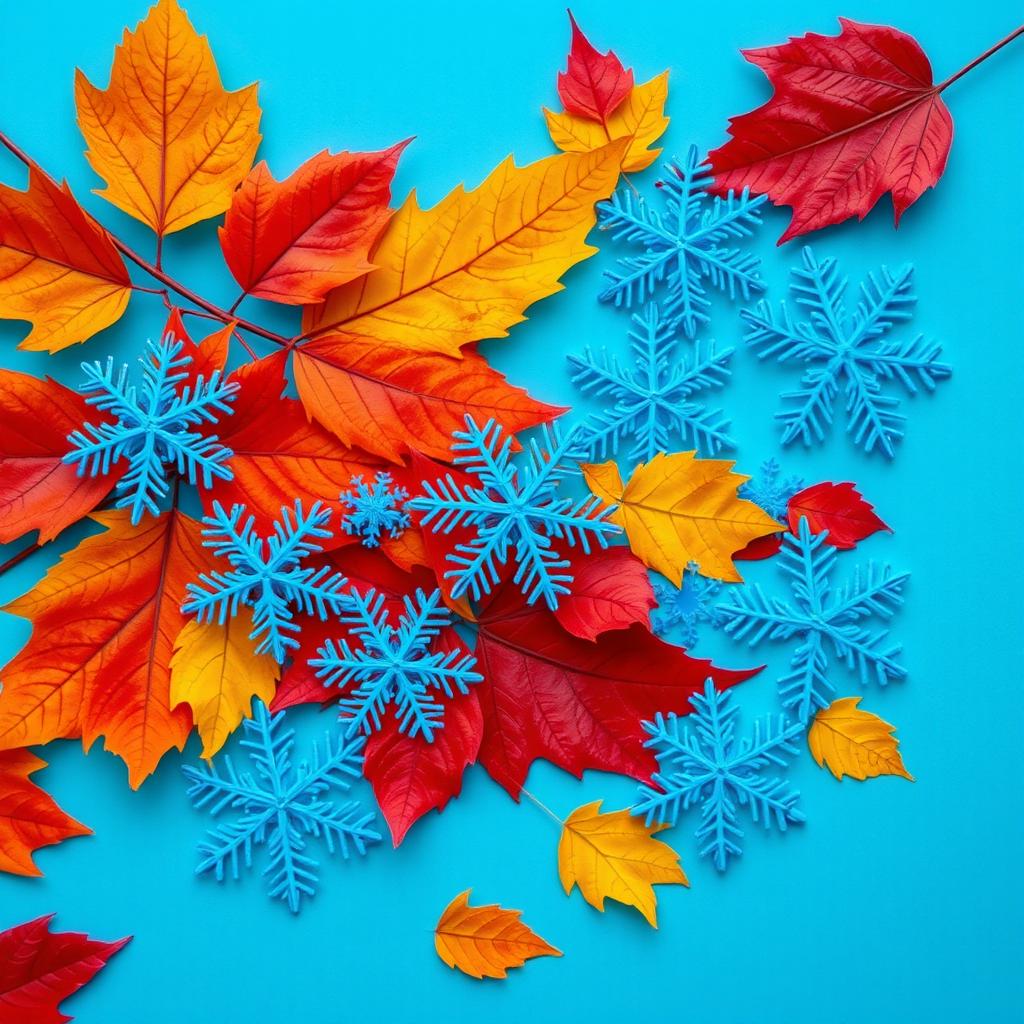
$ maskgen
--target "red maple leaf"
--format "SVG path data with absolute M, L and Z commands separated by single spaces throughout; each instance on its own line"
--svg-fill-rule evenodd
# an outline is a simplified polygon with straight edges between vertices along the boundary
M 813 534 L 828 531 L 827 542 L 840 550 L 853 549 L 858 542 L 876 532 L 890 529 L 876 514 L 872 505 L 864 499 L 853 483 L 839 483 L 823 482 L 804 489 L 791 498 L 788 507 L 789 530 L 798 533 L 800 518 L 806 518 Z
M 572 38 L 566 71 L 558 73 L 557 90 L 566 112 L 595 121 L 604 123 L 609 115 L 623 102 L 633 88 L 634 80 L 632 70 L 626 69 L 612 51 L 602 54 L 594 48 L 581 30 L 570 11 Z

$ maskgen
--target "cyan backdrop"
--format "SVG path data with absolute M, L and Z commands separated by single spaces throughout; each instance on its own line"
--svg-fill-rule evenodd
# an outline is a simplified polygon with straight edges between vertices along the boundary
M 898 725 L 905 761 L 918 780 L 835 781 L 804 755 L 791 771 L 810 821 L 782 837 L 750 831 L 745 856 L 723 877 L 697 858 L 690 820 L 665 835 L 681 852 L 693 887 L 659 892 L 659 931 L 617 904 L 602 915 L 559 888 L 554 824 L 528 802 L 517 805 L 475 768 L 458 802 L 418 824 L 398 852 L 382 845 L 363 861 L 326 864 L 320 893 L 298 918 L 266 899 L 258 874 L 225 886 L 194 877 L 195 845 L 209 822 L 189 808 L 176 754 L 138 794 L 128 790 L 124 767 L 97 747 L 87 759 L 73 742 L 53 744 L 39 781 L 96 834 L 38 854 L 45 880 L 0 879 L 0 928 L 55 910 L 58 928 L 136 939 L 89 988 L 66 1005 L 83 1024 L 387 1020 L 528 1021 L 663 1019 L 698 1024 L 832 1024 L 882 1018 L 913 1024 L 1017 1021 L 1024 1001 L 1021 943 L 1024 802 L 1017 770 L 1022 734 L 1021 630 L 1023 349 L 1020 329 L 1024 72 L 1022 40 L 947 92 L 957 131 L 947 173 L 893 231 L 888 198 L 862 224 L 850 223 L 812 238 L 818 254 L 840 257 L 853 282 L 880 263 L 917 265 L 918 329 L 942 341 L 956 374 L 935 396 L 910 402 L 908 436 L 892 464 L 855 451 L 840 432 L 822 449 L 779 451 L 773 415 L 794 374 L 739 352 L 722 403 L 732 416 L 740 469 L 751 472 L 770 454 L 807 480 L 854 479 L 895 530 L 840 558 L 840 574 L 868 556 L 913 572 L 907 603 L 893 625 L 911 675 L 904 683 L 866 695 L 866 706 Z M 554 82 L 568 45 L 562 2 L 392 4 L 193 0 L 189 14 L 210 40 L 228 88 L 259 78 L 265 157 L 279 177 L 320 148 L 370 149 L 415 134 L 398 172 L 397 196 L 414 187 L 428 204 L 462 181 L 474 186 L 510 151 L 523 163 L 551 152 L 539 108 L 555 103 Z M 642 80 L 671 67 L 667 154 L 720 143 L 728 117 L 764 100 L 768 85 L 737 51 L 808 31 L 836 32 L 835 14 L 896 25 L 920 40 L 941 79 L 1018 24 L 1021 6 L 1004 0 L 946 9 L 926 0 L 855 1 L 833 10 L 813 0 L 727 6 L 579 0 L 574 13 L 599 47 L 612 45 Z M 152 242 L 135 223 L 96 197 L 74 120 L 72 68 L 104 85 L 121 28 L 145 15 L 144 2 L 32 3 L 0 3 L 0 127 L 54 174 L 67 177 L 91 211 L 146 252 Z M 566 291 L 532 309 L 529 321 L 486 350 L 497 365 L 544 400 L 574 402 L 562 356 L 588 345 L 624 349 L 627 317 L 595 301 L 612 245 L 565 277 Z M 502 983 L 472 981 L 446 968 L 433 953 L 431 928 L 450 897 L 471 886 L 476 900 L 514 907 L 566 956 L 534 961 Z M 141 296 L 114 330 L 54 357 L 14 351 L 22 325 L 0 323 L 3 365 L 73 383 L 82 357 L 131 356 L 163 323 L 159 304 Z M 209 223 L 170 239 L 165 259 L 183 279 L 222 302 L 235 295 Z M 527 785 L 560 814 L 597 797 L 624 807 L 635 789 L 627 780 L 591 773 L 582 782 L 539 765 Z M 778 211 L 756 241 L 773 301 L 782 297 L 799 245 L 774 248 L 786 216 Z M 4 601 L 26 590 L 83 532 L 75 529 L 0 581 Z M 745 719 L 775 707 L 776 656 L 763 675 L 736 691 Z M 707 634 L 698 649 L 733 667 L 755 663 L 755 655 Z M 712 333 L 721 341 L 740 344 L 737 308 L 716 301 Z M 4 615 L 0 653 L 5 661 L 28 638 L 28 624 Z M 331 726 L 330 718 L 296 712 L 303 736 Z M 22 186 L 23 169 L 3 154 L 1 180 Z M 761 564 L 749 576 L 773 584 L 775 568 Z M 649 189 L 654 170 L 634 180 Z

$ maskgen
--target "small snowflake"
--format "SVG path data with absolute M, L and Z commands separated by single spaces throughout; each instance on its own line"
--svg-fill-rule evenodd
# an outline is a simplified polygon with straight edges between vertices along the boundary
M 788 506 L 792 497 L 805 487 L 803 480 L 796 476 L 780 479 L 781 469 L 777 462 L 770 458 L 761 464 L 759 477 L 741 485 L 738 492 L 740 496 L 756 504 L 775 520 L 783 522 L 788 514 Z
M 735 590 L 731 603 L 719 604 L 725 630 L 737 639 L 746 639 L 752 648 L 765 639 L 785 641 L 798 637 L 802 638 L 791 659 L 791 671 L 778 681 L 783 706 L 793 709 L 801 721 L 806 721 L 818 709 L 828 706 L 837 688 L 828 676 L 828 644 L 850 670 L 857 669 L 862 686 L 873 678 L 880 686 L 905 675 L 905 669 L 894 660 L 902 647 L 888 644 L 887 629 L 872 631 L 860 624 L 871 615 L 888 621 L 903 602 L 902 591 L 909 574 L 893 575 L 888 566 L 878 570 L 871 562 L 863 573 L 858 567 L 851 581 L 832 595 L 829 579 L 837 557 L 837 549 L 827 542 L 827 531 L 814 535 L 803 516 L 796 535 L 786 533 L 778 563 L 780 570 L 791 580 L 792 602 L 766 595 L 758 584 Z
M 342 518 L 342 525 L 348 536 L 361 536 L 363 545 L 369 547 L 379 547 L 381 531 L 387 531 L 392 538 L 399 538 L 410 524 L 410 516 L 399 507 L 408 497 L 408 493 L 404 488 L 392 486 L 393 482 L 390 473 L 380 472 L 375 475 L 374 485 L 366 485 L 360 476 L 353 477 L 350 483 L 352 489 L 341 494 L 341 501 L 351 511 Z
M 938 361 L 942 348 L 918 335 L 903 341 L 886 340 L 896 324 L 910 320 L 917 300 L 912 288 L 913 268 L 908 265 L 893 275 L 885 266 L 861 285 L 861 298 L 853 314 L 848 316 L 843 299 L 848 286 L 833 258 L 818 262 L 810 248 L 803 248 L 803 267 L 794 269 L 792 290 L 796 305 L 807 312 L 809 320 L 794 322 L 784 302 L 777 317 L 765 301 L 741 314 L 748 324 L 747 339 L 761 359 L 773 357 L 781 363 L 800 363 L 808 366 L 798 390 L 782 395 L 786 407 L 776 416 L 782 423 L 784 445 L 800 438 L 806 446 L 823 441 L 833 421 L 835 400 L 843 388 L 847 415 L 847 434 L 868 453 L 878 449 L 891 458 L 904 432 L 905 417 L 898 412 L 899 397 L 883 393 L 883 385 L 892 381 L 913 396 L 921 388 L 932 392 L 937 382 L 950 376 L 951 367 Z
M 721 588 L 720 581 L 707 578 L 699 574 L 695 565 L 691 564 L 686 570 L 681 587 L 677 588 L 668 581 L 660 577 L 655 580 L 653 587 L 658 606 L 651 612 L 651 621 L 657 631 L 663 634 L 678 628 L 680 644 L 689 649 L 696 644 L 698 638 L 697 629 L 699 624 L 706 623 L 714 627 L 720 625 L 721 617 L 714 602 Z
M 195 613 L 200 622 L 216 620 L 221 623 L 237 614 L 239 604 L 253 608 L 253 640 L 262 637 L 256 649 L 257 653 L 271 652 L 278 662 L 284 662 L 288 649 L 298 647 L 292 607 L 326 620 L 328 612 L 339 614 L 347 600 L 345 576 L 326 567 L 302 567 L 301 560 L 323 549 L 313 538 L 330 538 L 331 532 L 325 528 L 332 511 L 315 502 L 307 514 L 298 499 L 293 510 L 283 506 L 272 535 L 266 540 L 255 535 L 253 515 L 244 520 L 245 505 L 234 505 L 229 514 L 215 501 L 212 515 L 203 518 L 205 543 L 217 557 L 227 557 L 231 570 L 200 574 L 200 583 L 187 583 L 188 598 L 181 610 L 187 614 Z
M 491 419 L 482 429 L 467 415 L 465 431 L 455 432 L 454 463 L 479 480 L 480 486 L 460 485 L 449 475 L 433 483 L 424 482 L 425 495 L 411 500 L 406 507 L 425 513 L 420 525 L 445 534 L 460 526 L 472 528 L 476 535 L 467 544 L 459 544 L 447 558 L 457 566 L 444 575 L 453 580 L 452 595 L 456 598 L 469 591 L 477 601 L 500 581 L 498 567 L 507 564 L 514 550 L 516 569 L 513 580 L 532 604 L 542 597 L 550 609 L 556 609 L 559 596 L 569 593 L 568 559 L 562 558 L 551 542 L 561 539 L 589 554 L 592 540 L 603 548 L 621 529 L 607 520 L 613 509 L 592 495 L 577 502 L 557 495 L 557 485 L 585 455 L 578 427 L 562 438 L 557 427 L 545 427 L 543 445 L 531 439 L 521 468 L 511 462 L 512 436 L 502 437 L 502 428 Z
M 746 189 L 738 198 L 730 191 L 727 197 L 710 199 L 707 191 L 712 182 L 709 165 L 700 161 L 696 147 L 691 147 L 684 162 L 666 165 L 667 177 L 658 184 L 667 209 L 664 216 L 649 206 L 643 197 L 636 197 L 633 189 L 623 188 L 608 201 L 597 204 L 600 228 L 611 231 L 613 238 L 642 246 L 643 254 L 618 260 L 622 270 L 606 274 L 611 282 L 599 298 L 628 308 L 644 302 L 663 287 L 665 294 L 663 307 L 666 314 L 680 316 L 686 336 L 694 338 L 700 326 L 709 322 L 710 301 L 706 293 L 705 282 L 727 293 L 732 300 L 739 294 L 745 300 L 764 287 L 759 275 L 759 258 L 740 249 L 724 247 L 729 241 L 750 238 L 761 223 L 761 206 L 768 200 L 765 195 L 751 197 Z
M 747 806 L 754 822 L 786 831 L 788 825 L 806 820 L 797 805 L 799 796 L 784 779 L 762 775 L 770 764 L 783 769 L 798 751 L 796 741 L 805 734 L 802 723 L 788 723 L 782 715 L 756 720 L 752 738 L 735 741 L 735 720 L 739 710 L 731 701 L 731 691 L 719 693 L 709 677 L 703 694 L 691 696 L 693 726 L 685 725 L 674 713 L 657 715 L 654 721 L 642 723 L 650 737 L 644 745 L 654 750 L 661 769 L 652 776 L 653 786 L 642 786 L 632 813 L 644 816 L 648 826 L 654 821 L 675 824 L 680 814 L 699 804 L 702 818 L 696 833 L 702 856 L 712 855 L 717 870 L 725 871 L 731 857 L 740 856 L 743 831 L 737 823 L 738 807 Z
M 79 386 L 88 404 L 116 418 L 116 422 L 88 423 L 67 437 L 72 448 L 63 461 L 77 465 L 79 475 L 107 474 L 112 466 L 126 459 L 129 467 L 116 486 L 118 508 L 131 507 L 131 522 L 138 525 L 146 511 L 158 515 L 161 501 L 170 491 L 169 467 L 173 466 L 193 484 L 200 473 L 204 487 L 211 488 L 214 478 L 230 480 L 233 474 L 227 463 L 233 453 L 218 442 L 216 436 L 197 433 L 192 426 L 217 423 L 218 414 L 231 412 L 230 403 L 238 389 L 237 383 L 223 381 L 219 371 L 214 371 L 207 383 L 201 375 L 192 383 L 179 387 L 190 375 L 184 370 L 191 362 L 191 356 L 182 354 L 184 342 L 168 334 L 159 345 L 147 340 L 148 356 L 139 359 L 142 369 L 141 385 L 128 384 L 130 368 L 124 364 L 116 373 L 112 356 L 104 366 L 99 362 L 81 364 L 87 382 Z
M 202 858 L 195 873 L 214 872 L 217 881 L 222 881 L 228 868 L 237 881 L 241 862 L 250 870 L 255 846 L 265 846 L 270 860 L 263 873 L 268 879 L 269 897 L 286 901 L 293 914 L 300 911 L 302 898 L 315 896 L 319 863 L 306 852 L 308 837 L 322 838 L 330 855 L 339 850 L 346 860 L 352 848 L 360 855 L 382 836 L 371 827 L 375 816 L 356 802 L 337 804 L 326 796 L 332 792 L 347 793 L 352 781 L 361 777 L 363 738 L 333 740 L 328 733 L 322 749 L 314 743 L 311 761 L 293 765 L 294 730 L 280 730 L 284 712 L 272 715 L 260 701 L 255 702 L 253 718 L 243 721 L 244 736 L 240 744 L 252 761 L 255 771 L 237 771 L 230 755 L 223 757 L 224 773 L 214 764 L 182 768 L 191 784 L 187 792 L 196 808 L 207 809 L 214 818 L 227 810 L 239 812 L 237 820 L 209 831 L 209 839 L 198 847 Z
M 653 302 L 640 314 L 633 315 L 634 329 L 629 333 L 634 366 L 624 368 L 603 349 L 599 358 L 588 348 L 582 356 L 569 356 L 573 381 L 582 391 L 613 400 L 612 410 L 594 416 L 585 424 L 580 438 L 592 459 L 604 459 L 616 454 L 625 438 L 633 440 L 628 455 L 633 462 L 649 462 L 656 454 L 689 446 L 708 456 L 733 445 L 723 413 L 707 409 L 703 403 L 694 399 L 700 392 L 722 387 L 730 375 L 728 365 L 733 349 L 716 352 L 714 342 L 695 343 L 691 359 L 678 353 L 678 319 L 664 318 Z

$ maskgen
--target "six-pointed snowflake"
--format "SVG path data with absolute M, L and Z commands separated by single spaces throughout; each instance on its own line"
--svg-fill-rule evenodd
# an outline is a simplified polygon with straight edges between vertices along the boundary
M 780 480 L 781 469 L 775 459 L 770 458 L 761 464 L 760 476 L 741 485 L 738 492 L 740 497 L 747 499 L 760 507 L 770 516 L 777 521 L 784 522 L 788 513 L 788 506 L 791 498 L 805 487 L 802 478 L 793 476 Z
M 731 858 L 742 854 L 743 831 L 737 823 L 739 806 L 747 806 L 754 822 L 785 831 L 790 823 L 804 822 L 804 815 L 797 806 L 799 795 L 784 779 L 762 774 L 770 765 L 783 768 L 797 751 L 797 742 L 805 732 L 801 722 L 790 723 L 781 715 L 756 721 L 752 737 L 736 742 L 735 721 L 739 708 L 732 704 L 730 690 L 720 694 L 709 677 L 703 694 L 693 695 L 692 727 L 673 714 L 658 714 L 653 722 L 642 723 L 650 738 L 644 744 L 658 756 L 660 770 L 652 776 L 653 786 L 642 786 L 632 813 L 644 816 L 648 825 L 655 821 L 675 824 L 681 812 L 699 804 L 702 818 L 696 832 L 701 856 L 711 855 L 717 869 L 724 872 Z
M 895 660 L 902 647 L 888 642 L 887 628 L 868 629 L 861 623 L 871 615 L 888 621 L 903 602 L 902 592 L 909 574 L 894 575 L 887 566 L 880 569 L 870 562 L 863 572 L 858 566 L 851 581 L 832 594 L 830 578 L 838 550 L 826 542 L 827 531 L 814 535 L 802 516 L 797 535 L 786 534 L 778 564 L 792 586 L 792 600 L 767 596 L 759 585 L 735 589 L 730 602 L 718 605 L 726 632 L 754 647 L 764 639 L 784 641 L 800 638 L 791 660 L 791 671 L 778 681 L 783 706 L 791 709 L 804 722 L 818 709 L 828 706 L 836 689 L 829 676 L 829 646 L 850 670 L 857 669 L 862 686 L 872 680 L 882 685 L 905 675 L 905 669 Z
M 139 359 L 143 374 L 140 386 L 129 383 L 129 366 L 123 365 L 116 373 L 112 356 L 105 366 L 99 362 L 81 364 L 86 380 L 78 389 L 88 396 L 87 403 L 116 418 L 116 422 L 87 423 L 67 437 L 72 449 L 63 460 L 77 466 L 79 475 L 107 474 L 112 466 L 126 459 L 129 468 L 116 486 L 118 508 L 130 507 L 132 524 L 138 524 L 145 512 L 160 513 L 160 501 L 170 490 L 169 470 L 172 465 L 194 485 L 199 474 L 205 487 L 211 487 L 214 478 L 232 479 L 232 473 L 227 463 L 233 452 L 217 442 L 216 436 L 202 434 L 191 429 L 199 424 L 215 424 L 220 413 L 231 413 L 230 403 L 238 389 L 237 383 L 223 381 L 218 370 L 206 382 L 201 375 L 193 383 L 178 387 L 190 376 L 185 368 L 191 363 L 191 356 L 181 354 L 185 343 L 169 334 L 159 345 L 147 340 L 148 355 Z
M 311 761 L 293 765 L 294 731 L 280 729 L 284 712 L 272 715 L 260 701 L 255 702 L 253 718 L 243 721 L 244 736 L 240 744 L 253 762 L 254 771 L 237 771 L 230 755 L 225 755 L 223 773 L 214 765 L 182 768 L 191 784 L 187 792 L 196 808 L 208 809 L 214 818 L 226 810 L 238 812 L 237 821 L 218 825 L 199 846 L 201 857 L 196 874 L 212 872 L 220 882 L 228 869 L 237 881 L 241 864 L 250 870 L 255 846 L 266 846 L 269 862 L 265 870 L 270 898 L 285 900 L 294 914 L 300 911 L 302 898 L 315 895 L 319 863 L 306 852 L 308 837 L 322 838 L 330 854 L 340 851 L 346 860 L 352 848 L 359 854 L 382 837 L 371 826 L 376 816 L 354 801 L 337 804 L 327 796 L 333 792 L 345 793 L 361 775 L 364 738 L 327 738 L 322 749 L 314 743 Z
M 262 638 L 256 649 L 258 653 L 271 652 L 277 661 L 283 662 L 289 648 L 298 647 L 298 627 L 293 620 L 293 606 L 324 621 L 329 613 L 339 614 L 347 601 L 345 576 L 325 566 L 317 568 L 300 565 L 303 559 L 323 549 L 314 540 L 331 537 L 331 532 L 325 528 L 332 511 L 315 502 L 307 514 L 298 499 L 293 510 L 283 506 L 273 534 L 267 540 L 255 535 L 253 515 L 245 519 L 244 505 L 235 505 L 229 514 L 215 501 L 212 515 L 204 518 L 204 544 L 232 565 L 228 572 L 200 573 L 200 583 L 187 583 L 188 598 L 181 609 L 188 614 L 195 613 L 200 621 L 223 621 L 236 614 L 240 604 L 253 608 L 253 639 Z
M 431 743 L 437 730 L 443 726 L 443 705 L 435 700 L 441 691 L 451 698 L 456 691 L 466 695 L 469 685 L 482 681 L 482 676 L 473 670 L 476 658 L 459 649 L 429 650 L 443 627 L 452 620 L 438 589 L 427 595 L 419 589 L 414 600 L 404 597 L 405 611 L 396 627 L 390 624 L 384 596 L 370 589 L 364 595 L 353 589 L 348 612 L 341 618 L 355 644 L 346 639 L 328 641 L 309 662 L 326 686 L 342 687 L 342 719 L 347 722 L 346 737 L 379 729 L 387 705 L 393 705 L 401 732 L 413 737 L 420 734 Z
M 721 588 L 721 582 L 701 576 L 692 563 L 683 575 L 682 587 L 678 588 L 660 576 L 655 579 L 653 587 L 658 604 L 651 614 L 652 625 L 660 633 L 667 633 L 678 628 L 680 644 L 687 649 L 696 645 L 698 637 L 697 629 L 700 624 L 705 623 L 714 627 L 720 625 L 721 617 L 714 602 Z
M 750 197 L 746 189 L 738 198 L 730 191 L 727 197 L 710 199 L 707 191 L 712 181 L 709 166 L 701 162 L 696 147 L 691 147 L 684 162 L 666 165 L 667 177 L 658 184 L 667 209 L 664 217 L 630 188 L 623 188 L 608 201 L 597 204 L 600 228 L 610 231 L 614 240 L 621 239 L 644 248 L 640 255 L 619 260 L 621 271 L 607 273 L 611 282 L 599 297 L 618 306 L 636 306 L 663 289 L 665 314 L 679 316 L 686 335 L 693 339 L 701 325 L 709 321 L 710 301 L 706 293 L 705 282 L 725 292 L 734 300 L 737 294 L 747 301 L 752 292 L 763 290 L 757 257 L 727 244 L 750 237 L 761 224 L 761 208 L 767 196 Z
M 386 472 L 377 472 L 373 484 L 365 484 L 361 476 L 354 476 L 350 483 L 351 489 L 340 494 L 340 500 L 350 510 L 342 519 L 342 527 L 348 535 L 361 537 L 363 545 L 369 547 L 379 547 L 381 532 L 386 531 L 393 538 L 398 538 L 410 524 L 410 516 L 402 510 L 402 504 L 408 497 L 408 492 L 403 488 L 393 486 L 391 475 Z
M 633 461 L 649 462 L 657 453 L 678 450 L 683 447 L 696 448 L 703 455 L 714 455 L 724 447 L 733 447 L 725 417 L 720 411 L 712 410 L 693 398 L 701 392 L 722 387 L 730 375 L 728 364 L 733 352 L 731 348 L 716 352 L 714 342 L 695 343 L 690 359 L 678 352 L 678 318 L 664 318 L 654 302 L 641 313 L 633 316 L 634 329 L 629 334 L 634 365 L 624 367 L 604 349 L 598 357 L 588 348 L 582 356 L 569 356 L 573 381 L 582 391 L 613 400 L 611 410 L 590 417 L 579 436 L 591 459 L 604 459 L 616 454 L 623 441 L 630 441 L 629 458 Z
M 406 507 L 424 512 L 420 525 L 445 534 L 458 527 L 471 527 L 476 535 L 447 556 L 456 566 L 444 576 L 454 580 L 452 593 L 456 598 L 469 591 L 477 600 L 500 581 L 499 567 L 506 565 L 514 551 L 516 569 L 513 579 L 532 605 L 541 597 L 552 610 L 557 607 L 559 596 L 568 593 L 572 575 L 566 571 L 569 565 L 552 543 L 564 540 L 570 547 L 578 544 L 586 555 L 593 540 L 603 548 L 621 529 L 607 520 L 613 510 L 593 495 L 577 502 L 557 496 L 557 484 L 586 453 L 579 443 L 579 427 L 561 437 L 557 427 L 545 427 L 543 445 L 531 439 L 521 468 L 511 462 L 512 436 L 502 437 L 502 428 L 491 419 L 482 429 L 467 415 L 466 430 L 454 433 L 454 463 L 479 480 L 480 486 L 459 484 L 449 475 L 433 483 L 424 482 L 425 495 L 411 500 Z
M 781 363 L 797 362 L 808 366 L 797 390 L 783 395 L 784 408 L 776 417 L 783 423 L 783 445 L 800 438 L 806 446 L 823 440 L 832 424 L 836 398 L 843 389 L 849 436 L 868 453 L 878 449 L 891 458 L 904 432 L 905 417 L 898 412 L 899 397 L 884 393 L 884 384 L 892 381 L 913 396 L 921 388 L 930 391 L 951 373 L 951 367 L 939 361 L 942 348 L 919 335 L 894 341 L 887 338 L 896 325 L 911 318 L 917 300 L 912 288 L 913 269 L 908 265 L 894 274 L 884 267 L 861 284 L 861 298 L 852 316 L 847 313 L 843 299 L 848 285 L 833 258 L 818 262 L 810 248 L 803 248 L 803 267 L 794 269 L 792 290 L 796 305 L 805 311 L 810 319 L 795 322 L 784 302 L 777 316 L 763 300 L 756 308 L 741 313 L 748 324 L 747 339 L 760 358 L 774 357 Z

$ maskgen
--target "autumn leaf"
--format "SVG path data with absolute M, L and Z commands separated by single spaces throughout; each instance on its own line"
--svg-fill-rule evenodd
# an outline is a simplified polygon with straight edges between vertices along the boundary
M 523 966 L 527 959 L 542 956 L 562 956 L 561 952 L 546 942 L 520 921 L 521 912 L 504 909 L 497 905 L 470 907 L 467 903 L 472 890 L 466 890 L 453 899 L 443 913 L 435 929 L 435 948 L 439 957 L 449 966 L 478 979 L 486 977 L 500 979 L 507 977 L 507 968 Z
M 610 518 L 625 529 L 631 549 L 645 564 L 666 576 L 679 588 L 688 563 L 696 562 L 702 575 L 731 582 L 743 581 L 730 556 L 753 540 L 783 529 L 753 502 L 738 498 L 737 488 L 749 478 L 731 472 L 733 461 L 696 458 L 693 451 L 670 454 L 659 453 L 648 463 L 638 465 L 625 487 L 615 461 L 581 466 L 589 489 L 605 502 L 619 506 Z
M 297 304 L 321 302 L 330 290 L 364 275 L 374 267 L 368 260 L 369 251 L 389 220 L 390 187 L 400 155 L 407 142 L 377 153 L 321 152 L 307 161 L 281 183 L 274 179 L 265 161 L 255 166 L 234 196 L 218 235 L 227 265 L 245 294 L 282 303 Z
M 150 227 L 161 237 L 226 211 L 235 189 L 250 170 L 261 137 L 258 130 L 260 115 L 255 84 L 234 92 L 224 91 L 207 39 L 197 34 L 176 0 L 159 0 L 133 32 L 127 31 L 116 50 L 108 89 L 97 89 L 79 69 L 74 82 L 79 125 L 88 145 L 87 159 L 108 187 L 98 193 L 117 207 Z
M 831 705 L 818 711 L 808 731 L 808 746 L 819 767 L 826 766 L 839 781 L 846 775 L 861 780 L 886 775 L 898 775 L 913 782 L 913 778 L 905 769 L 894 733 L 895 727 L 873 714 L 859 708 L 860 696 L 836 699 Z
M 38 168 L 30 164 L 28 189 L 23 192 L 0 183 L 0 317 L 30 321 L 33 327 L 18 347 L 28 350 L 54 352 L 84 341 L 117 321 L 126 309 L 133 288 L 125 265 L 106 232 L 78 205 L 66 183 L 60 186 Z
M 853 483 L 837 483 L 823 482 L 804 489 L 793 496 L 788 503 L 788 519 L 791 532 L 798 534 L 800 518 L 806 518 L 812 533 L 817 534 L 828 531 L 827 542 L 840 550 L 854 549 L 858 542 L 877 532 L 890 529 L 876 514 L 872 505 L 864 499 Z
M 583 896 L 588 903 L 603 912 L 605 899 L 612 899 L 638 909 L 652 927 L 657 927 L 656 912 L 657 899 L 652 885 L 662 883 L 688 886 L 689 882 L 679 865 L 679 856 L 669 845 L 653 838 L 653 834 L 668 826 L 656 824 L 650 827 L 645 826 L 642 818 L 635 817 L 626 810 L 601 813 L 601 800 L 577 808 L 566 820 L 559 843 L 558 858 L 560 879 L 567 895 L 578 885 Z
M 180 371 L 186 376 L 186 382 L 194 386 L 200 376 L 207 382 L 215 371 L 223 372 L 226 366 L 230 349 L 230 342 L 235 325 L 230 323 L 216 329 L 197 343 L 191 337 L 184 325 L 181 310 L 175 307 L 169 313 L 162 337 L 180 341 L 184 347 L 184 352 L 192 361 Z
M 73 819 L 60 809 L 50 796 L 30 780 L 30 776 L 46 766 L 46 762 L 24 749 L 0 751 L 0 871 L 37 878 L 43 874 L 32 861 L 32 853 L 42 847 L 57 844 L 68 838 L 92 834 L 91 830 Z
M 601 123 L 618 108 L 633 88 L 634 80 L 632 70 L 625 69 L 619 59 L 612 51 L 602 54 L 593 47 L 578 25 L 573 15 L 569 12 L 571 27 L 571 45 L 566 71 L 558 73 L 557 82 L 558 95 L 568 113 Z

